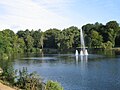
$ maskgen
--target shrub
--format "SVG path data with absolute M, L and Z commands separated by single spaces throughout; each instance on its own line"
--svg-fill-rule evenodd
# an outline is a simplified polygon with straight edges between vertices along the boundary
M 46 85 L 45 90 L 64 90 L 62 86 L 57 82 L 52 81 L 48 81 Z
M 2 55 L 2 59 L 5 60 L 9 59 L 8 58 L 8 55 L 4 53 Z
M 107 42 L 102 44 L 102 48 L 105 49 L 112 49 L 113 45 L 110 41 Z
M 38 76 L 35 72 L 28 74 L 27 68 L 23 68 L 23 69 L 19 71 L 19 75 L 18 80 L 16 84 L 17 86 L 23 89 L 28 90 L 42 90 L 42 80 L 39 76 L 39 74 Z
M 1 76 L 1 78 L 3 81 L 7 81 L 11 84 L 13 85 L 15 82 L 15 81 L 17 70 L 14 70 L 13 66 L 11 65 L 9 61 L 6 61 L 6 64 L 2 65 L 1 66 L 3 70 L 3 72 Z

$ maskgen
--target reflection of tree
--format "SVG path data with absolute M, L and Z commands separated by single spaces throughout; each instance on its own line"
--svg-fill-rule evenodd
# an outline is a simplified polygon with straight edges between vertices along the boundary
M 104 51 L 104 55 L 109 56 L 115 57 L 113 56 L 115 56 L 115 52 L 112 50 L 104 50 L 103 53 Z

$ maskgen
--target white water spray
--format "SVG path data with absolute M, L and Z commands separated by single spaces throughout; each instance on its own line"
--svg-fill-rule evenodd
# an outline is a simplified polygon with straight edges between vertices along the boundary
M 88 55 L 87 49 L 85 49 L 85 45 L 84 40 L 82 29 L 80 29 L 80 35 L 81 47 L 80 55 Z
M 76 50 L 75 55 L 78 56 L 79 54 L 78 55 L 78 50 Z

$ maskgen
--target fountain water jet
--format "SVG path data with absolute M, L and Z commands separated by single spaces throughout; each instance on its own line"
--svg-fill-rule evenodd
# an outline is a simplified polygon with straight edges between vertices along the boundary
M 78 55 L 78 50 L 76 50 L 75 55 L 78 56 L 79 54 Z
M 80 35 L 81 47 L 80 55 L 88 55 L 87 48 L 86 50 L 85 45 L 83 35 L 82 29 L 80 29 Z

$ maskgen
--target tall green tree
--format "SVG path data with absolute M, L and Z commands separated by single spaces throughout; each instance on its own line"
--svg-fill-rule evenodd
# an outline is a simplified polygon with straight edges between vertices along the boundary
M 62 41 L 61 44 L 62 42 L 61 47 L 64 49 L 68 49 L 74 47 L 75 47 L 75 48 L 79 46 L 80 42 L 80 31 L 77 27 L 73 26 L 72 26 L 68 28 L 67 28 L 62 31 L 63 39 L 62 37 Z
M 34 40 L 32 36 L 31 37 L 31 32 L 27 29 L 24 31 L 18 31 L 17 35 L 18 35 L 19 38 L 23 38 L 25 45 L 24 49 L 27 53 L 28 52 L 32 51 L 33 47 Z
M 34 43 L 33 43 L 35 48 L 43 48 L 43 37 L 44 39 L 43 34 L 41 30 L 37 30 L 39 31 L 34 31 L 32 34 L 33 40 L 34 38 Z
M 115 21 L 108 21 L 110 22 L 106 23 L 106 27 L 108 34 L 109 38 L 108 36 L 109 40 L 110 41 L 111 41 L 113 45 L 114 48 L 115 44 L 115 40 L 119 31 L 119 24 Z
M 92 47 L 99 48 L 101 47 L 103 39 L 101 35 L 100 36 L 98 32 L 93 30 L 91 34 L 91 43 Z
M 58 45 L 60 38 L 59 39 L 61 31 L 60 30 L 53 28 L 55 29 L 50 29 L 44 32 L 44 38 L 45 36 L 44 41 L 44 47 L 47 48 L 58 48 Z
M 2 44 L 5 51 L 3 52 L 6 53 L 9 55 L 11 55 L 12 52 L 13 54 L 13 49 L 14 47 L 13 46 L 14 40 L 13 40 L 15 36 L 15 34 L 12 30 L 8 29 L 6 29 L 2 31 L 1 34 L 2 39 L 5 40 L 0 44 Z

